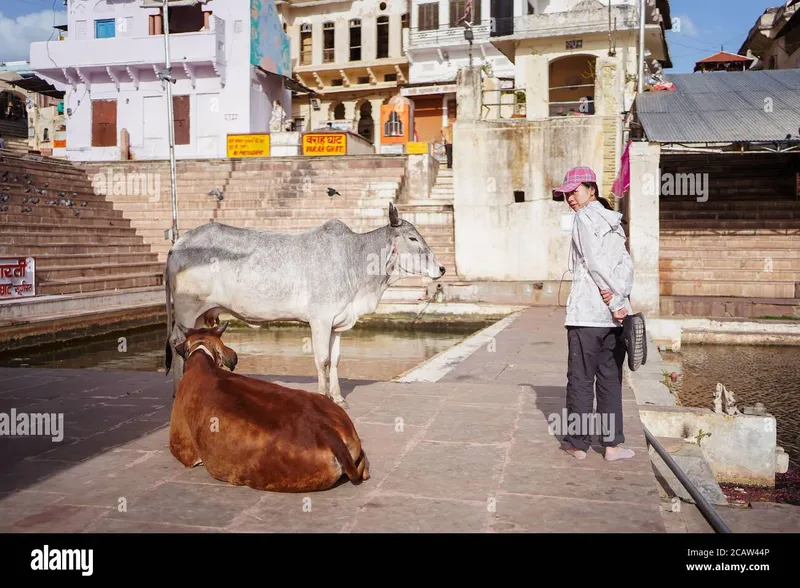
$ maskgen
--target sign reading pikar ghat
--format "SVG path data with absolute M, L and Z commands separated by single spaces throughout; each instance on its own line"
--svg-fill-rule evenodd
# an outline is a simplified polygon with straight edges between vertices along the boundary
M 22 297 L 33 297 L 36 295 L 35 284 L 35 261 L 33 257 L 21 257 L 17 258 L 0 258 L 0 299 L 14 299 Z

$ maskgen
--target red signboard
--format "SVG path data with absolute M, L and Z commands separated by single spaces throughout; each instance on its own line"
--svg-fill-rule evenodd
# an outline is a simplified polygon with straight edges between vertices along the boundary
M 0 258 L 0 299 L 14 299 L 28 297 L 34 297 L 36 294 L 35 283 L 35 261 L 33 257 L 22 257 L 18 258 Z

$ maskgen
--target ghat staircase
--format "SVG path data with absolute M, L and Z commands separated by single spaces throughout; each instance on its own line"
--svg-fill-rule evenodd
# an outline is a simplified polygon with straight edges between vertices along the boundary
M 730 317 L 737 318 L 800 317 L 800 203 L 794 174 L 788 173 L 796 164 L 782 158 L 753 156 L 725 164 L 714 158 L 701 167 L 686 158 L 673 156 L 665 159 L 664 171 L 675 173 L 709 172 L 707 201 L 698 201 L 695 195 L 680 196 L 662 195 L 660 199 L 660 266 L 662 315 Z
M 164 234 L 171 227 L 172 215 L 169 163 L 165 161 L 135 161 L 74 164 L 68 161 L 5 150 L 0 165 L 0 205 L 1 257 L 36 257 L 36 297 L 0 301 L 0 345 L 7 349 L 36 344 L 57 342 L 165 320 L 162 267 L 171 243 Z M 397 205 L 400 216 L 415 224 L 447 270 L 446 280 L 455 278 L 451 171 L 443 170 L 434 189 L 435 199 L 420 201 L 400 199 L 405 179 L 405 157 L 376 155 L 339 158 L 270 158 L 246 160 L 182 160 L 177 163 L 177 191 L 180 233 L 212 220 L 245 227 L 294 232 L 315 227 L 332 218 L 339 218 L 357 232 L 365 232 L 387 224 L 389 202 Z M 389 289 L 382 300 L 391 303 L 414 303 L 426 297 L 430 279 L 404 278 Z M 124 187 L 113 183 L 120 178 L 126 178 Z

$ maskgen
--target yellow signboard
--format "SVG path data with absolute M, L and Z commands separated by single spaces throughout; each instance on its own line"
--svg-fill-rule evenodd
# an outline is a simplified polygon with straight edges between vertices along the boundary
M 407 154 L 428 154 L 430 149 L 430 144 L 426 142 L 408 142 L 406 149 Z
M 270 134 L 235 134 L 233 135 L 227 135 L 227 156 L 231 158 L 258 157 L 265 157 L 270 155 Z
M 303 155 L 310 155 L 314 156 L 327 155 L 346 155 L 347 151 L 347 137 L 346 133 L 332 133 L 325 132 L 321 133 L 307 133 L 303 135 Z

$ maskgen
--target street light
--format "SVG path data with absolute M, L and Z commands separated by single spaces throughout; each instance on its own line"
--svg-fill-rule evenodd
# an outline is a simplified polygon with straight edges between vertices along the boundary
M 163 85 L 166 81 L 169 140 L 170 167 L 171 183 L 172 211 L 172 226 L 168 233 L 173 244 L 178 240 L 177 208 L 176 169 L 174 143 L 175 145 L 172 85 L 176 82 L 172 75 L 169 40 L 169 0 L 163 0 L 165 57 L 165 70 L 158 75 Z
M 473 64 L 472 51 L 472 47 L 474 36 L 471 24 L 465 20 L 463 24 L 464 24 L 465 30 L 464 35 L 465 39 L 469 42 L 469 48 L 468 52 L 469 58 L 469 67 L 471 68 Z

